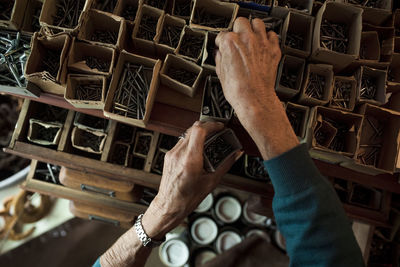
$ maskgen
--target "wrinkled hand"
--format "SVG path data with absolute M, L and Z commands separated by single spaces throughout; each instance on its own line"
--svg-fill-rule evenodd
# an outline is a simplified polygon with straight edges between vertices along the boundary
M 263 100 L 275 96 L 274 91 L 278 65 L 281 58 L 281 54 L 278 35 L 271 31 L 267 33 L 264 23 L 259 19 L 250 20 L 243 18 L 239 18 L 235 21 L 233 32 L 221 32 L 216 39 L 216 44 L 219 48 L 216 55 L 217 73 L 223 87 L 226 98 L 231 104 L 239 116 L 246 111 L 249 105 L 253 105 L 263 106 L 265 102 Z
M 281 57 L 278 36 L 272 31 L 267 33 L 264 23 L 259 19 L 250 20 L 243 18 L 238 18 L 234 24 L 233 32 L 221 32 L 216 39 L 218 50 L 216 57 L 216 70 L 222 85 L 225 97 L 234 109 L 241 123 L 255 142 L 265 160 L 276 157 L 298 145 L 298 141 L 289 122 L 284 109 L 274 90 L 278 67 Z
M 184 218 L 192 212 L 209 193 L 215 189 L 223 175 L 225 175 L 235 162 L 242 154 L 242 152 L 238 152 L 230 158 L 213 173 L 207 173 L 203 167 L 203 155 L 204 145 L 207 137 L 224 129 L 224 125 L 220 123 L 210 122 L 205 123 L 197 122 L 187 132 L 186 137 L 178 142 L 176 146 L 166 154 L 164 166 L 163 174 L 158 194 L 146 213 L 143 219 L 143 223 L 146 231 L 157 236 L 160 232 L 158 218 L 162 218 L 163 229 L 161 235 L 177 226 Z

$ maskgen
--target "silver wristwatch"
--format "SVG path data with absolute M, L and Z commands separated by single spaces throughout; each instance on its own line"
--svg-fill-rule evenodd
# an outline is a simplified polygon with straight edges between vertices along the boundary
M 165 240 L 165 236 L 163 241 L 156 241 L 151 239 L 145 232 L 143 228 L 142 223 L 143 214 L 142 214 L 140 215 L 139 215 L 135 223 L 134 227 L 139 239 L 145 247 L 154 248 L 160 246 Z

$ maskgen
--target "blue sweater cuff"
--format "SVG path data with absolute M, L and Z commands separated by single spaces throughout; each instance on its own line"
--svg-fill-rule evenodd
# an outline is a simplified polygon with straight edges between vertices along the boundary
M 309 154 L 308 149 L 306 144 L 302 144 L 283 154 L 273 159 L 263 162 L 270 176 L 270 178 L 274 187 L 275 195 L 276 196 L 280 197 L 298 193 L 318 184 L 323 182 L 319 171 L 316 167 Z
M 92 267 L 101 267 L 100 260 L 100 259 L 99 257 Z

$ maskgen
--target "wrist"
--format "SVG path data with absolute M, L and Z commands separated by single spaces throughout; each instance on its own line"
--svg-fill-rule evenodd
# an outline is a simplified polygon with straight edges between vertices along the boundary
M 177 226 L 183 219 L 179 211 L 174 211 L 170 209 L 161 201 L 156 197 L 151 204 L 145 213 L 142 219 L 142 225 L 144 230 L 149 237 L 155 240 L 161 240 L 166 234 Z

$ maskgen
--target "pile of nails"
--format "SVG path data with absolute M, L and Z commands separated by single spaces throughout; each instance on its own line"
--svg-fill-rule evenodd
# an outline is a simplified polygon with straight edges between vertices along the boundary
M 195 24 L 196 24 L 213 28 L 228 28 L 230 23 L 231 18 L 229 17 L 225 17 L 216 15 L 209 12 L 204 8 L 197 8 L 195 11 L 195 15 L 193 19 Z
M 285 66 L 284 64 L 283 69 L 281 76 L 280 85 L 292 89 L 297 89 L 297 80 L 298 76 L 296 72 L 298 71 L 291 68 L 289 68 L 286 64 Z
M 368 99 L 373 100 L 376 98 L 377 90 L 377 85 L 375 79 L 372 77 L 367 75 L 363 75 L 361 83 L 360 97 L 363 99 Z
M 200 36 L 196 35 L 186 32 L 183 37 L 179 51 L 179 54 L 189 57 L 196 60 L 198 59 L 202 52 L 203 47 L 204 43 L 204 36 Z
M 303 50 L 304 44 L 304 37 L 300 34 L 296 33 L 292 33 L 288 32 L 286 38 L 286 45 L 292 48 L 299 50 Z
M 143 15 L 141 19 L 139 29 L 137 34 L 137 38 L 143 39 L 151 41 L 153 40 L 156 34 L 156 31 L 158 22 L 158 18 L 146 15 Z
M 109 31 L 103 30 L 96 30 L 92 33 L 91 40 L 91 41 L 109 44 L 116 44 L 118 40 L 118 32 Z
M 197 75 L 184 69 L 173 68 L 171 67 L 168 71 L 168 76 L 173 79 L 177 81 L 190 87 L 192 87 L 197 78 Z
M 56 6 L 57 10 L 55 15 L 53 17 L 53 23 L 55 26 L 68 28 L 72 28 L 78 25 L 80 15 L 85 5 L 86 0 L 62 0 L 57 2 Z
M 348 43 L 349 43 L 347 26 L 345 24 L 335 23 L 329 21 L 325 19 L 321 25 L 321 37 L 320 35 L 321 42 L 321 46 L 329 50 L 335 51 L 341 53 L 346 53 L 348 48 Z
M 0 2 L 0 20 L 7 20 L 7 21 L 11 20 L 12 8 L 13 10 L 14 2 L 16 1 L 4 1 Z
M 0 84 L 3 85 L 25 87 L 26 85 L 26 81 L 24 75 L 25 65 L 30 53 L 30 36 L 24 35 L 18 32 L 4 31 L 0 31 Z
M 117 2 L 117 0 L 95 0 L 94 9 L 95 9 L 106 12 L 110 13 L 114 13 L 113 12 L 116 6 Z
M 206 89 L 207 95 L 211 98 L 204 102 L 209 104 L 209 106 L 203 106 L 203 115 L 211 116 L 217 118 L 230 119 L 232 115 L 233 111 L 231 105 L 227 101 L 224 96 L 222 87 L 220 83 L 217 79 L 210 79 L 210 77 L 207 81 L 207 85 Z
M 289 120 L 296 135 L 299 136 L 300 136 L 301 132 L 301 128 L 303 120 L 304 114 L 304 112 L 300 110 L 293 109 L 289 109 L 289 107 L 286 112 Z
M 77 87 L 76 92 L 76 98 L 77 100 L 86 101 L 101 101 L 102 99 L 102 84 L 81 84 Z
M 175 48 L 178 46 L 182 29 L 181 27 L 170 25 L 165 25 L 162 32 L 161 37 L 159 42 L 162 44 L 168 45 L 170 47 Z
M 90 56 L 88 57 L 86 57 L 85 60 L 87 66 L 92 69 L 96 69 L 102 72 L 109 72 L 110 66 L 110 62 L 107 61 L 96 57 Z
M 151 77 L 153 69 L 146 67 L 142 65 L 137 65 L 130 63 L 126 63 L 121 78 L 119 85 L 115 93 L 114 100 L 113 112 L 120 115 L 131 118 L 136 119 L 142 120 L 145 114 L 147 97 L 150 89 Z
M 352 85 L 350 82 L 340 81 L 335 81 L 333 96 L 332 101 L 332 105 L 335 106 L 343 108 L 349 108 L 351 95 Z
M 315 73 L 311 73 L 309 79 L 308 84 L 306 90 L 306 95 L 312 98 L 318 99 L 321 100 L 324 98 L 325 80 L 325 77 L 321 75 Z

